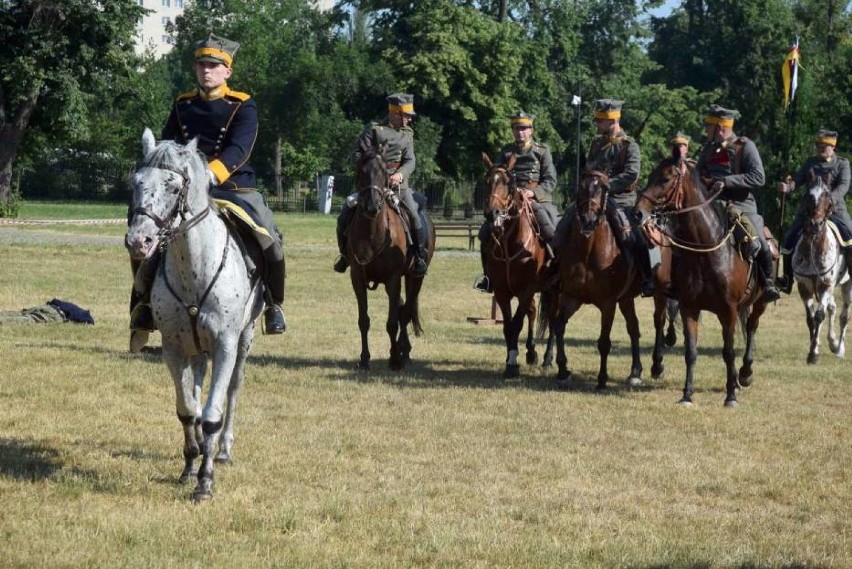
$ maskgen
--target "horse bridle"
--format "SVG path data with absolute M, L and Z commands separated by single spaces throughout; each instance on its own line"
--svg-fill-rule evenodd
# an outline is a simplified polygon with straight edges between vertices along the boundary
M 489 179 L 500 172 L 507 180 L 508 192 L 504 204 L 502 196 L 496 196 L 500 201 L 500 209 L 497 216 L 501 223 L 495 223 L 495 227 L 501 227 L 506 221 L 521 216 L 521 208 L 516 208 L 516 213 L 511 215 L 510 211 L 514 203 L 513 196 L 517 190 L 517 182 L 514 170 L 511 170 L 503 166 L 493 166 L 486 175 Z M 492 196 L 493 192 L 489 192 L 489 198 Z M 491 219 L 492 223 L 496 220 Z
M 189 177 L 183 172 L 170 168 L 152 167 L 156 169 L 170 172 L 180 176 L 183 181 L 177 193 L 178 197 L 171 209 L 165 217 L 161 217 L 147 207 L 137 206 L 132 211 L 131 221 L 137 215 L 143 215 L 150 218 L 158 229 L 158 236 L 161 250 L 165 248 L 167 244 L 186 232 L 206 217 L 211 208 L 207 207 L 197 214 L 193 215 L 189 210 L 188 201 Z M 183 221 L 174 228 L 174 222 L 178 217 Z
M 578 199 L 576 203 L 576 210 L 579 211 L 580 207 L 586 205 L 598 207 L 601 213 L 597 216 L 600 218 L 606 208 L 609 194 L 609 177 L 605 172 L 597 170 L 590 170 L 584 174 L 584 177 L 593 177 L 604 186 L 600 198 L 593 199 L 589 198 L 582 200 Z M 576 217 L 579 223 L 579 214 Z

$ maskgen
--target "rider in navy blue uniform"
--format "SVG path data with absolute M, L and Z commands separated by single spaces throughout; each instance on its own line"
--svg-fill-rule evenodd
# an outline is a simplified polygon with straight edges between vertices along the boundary
M 226 82 L 232 73 L 233 57 L 240 44 L 211 34 L 209 38 L 196 44 L 195 69 L 198 87 L 192 91 L 179 95 L 162 132 L 162 138 L 185 144 L 197 136 L 199 150 L 207 156 L 211 177 L 211 196 L 237 204 L 249 214 L 265 238 L 258 239 L 263 250 L 266 267 L 263 279 L 266 290 L 265 332 L 269 334 L 281 334 L 287 329 L 282 307 L 284 296 L 285 264 L 281 235 L 262 195 L 258 192 L 255 172 L 248 163 L 258 132 L 257 108 L 250 95 L 230 89 Z M 131 329 L 144 335 L 137 341 L 131 340 L 131 351 L 142 346 L 147 338 L 147 332 L 154 329 L 148 298 L 156 267 L 156 262 L 145 262 L 151 268 L 136 278 L 134 298 L 131 302 Z

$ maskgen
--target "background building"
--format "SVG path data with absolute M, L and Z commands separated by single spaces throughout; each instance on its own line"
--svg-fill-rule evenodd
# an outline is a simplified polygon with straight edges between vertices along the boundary
M 191 0 L 136 0 L 137 4 L 152 11 L 144 17 L 137 31 L 137 36 L 135 44 L 137 53 L 141 55 L 149 49 L 156 57 L 160 57 L 171 51 L 173 45 L 173 39 L 167 31 L 168 24 L 174 22 L 177 17 L 183 13 L 185 8 Z M 319 10 L 323 11 L 332 9 L 334 5 L 334 0 L 312 0 Z

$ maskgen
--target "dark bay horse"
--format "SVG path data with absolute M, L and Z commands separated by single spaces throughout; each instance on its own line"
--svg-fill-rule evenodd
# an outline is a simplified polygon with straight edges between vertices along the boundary
M 494 165 L 487 155 L 483 153 L 483 161 L 488 169 L 486 180 L 488 192 L 485 214 L 490 226 L 490 236 L 488 242 L 483 244 L 488 276 L 492 284 L 494 297 L 501 311 L 503 320 L 503 331 L 507 352 L 504 376 L 508 378 L 518 377 L 520 372 L 518 342 L 525 317 L 528 322 L 526 362 L 532 366 L 538 359 L 535 345 L 537 309 L 534 295 L 545 288 L 546 252 L 540 241 L 534 213 L 529 199 L 517 188 L 512 171 L 515 163 L 515 155 L 504 165 Z M 517 298 L 517 309 L 512 313 L 511 300 Z M 544 363 L 549 365 L 550 341 Z M 538 334 L 542 334 L 545 326 L 539 325 Z
M 597 389 L 605 389 L 608 378 L 607 364 L 611 346 L 610 336 L 617 305 L 624 317 L 631 342 L 632 364 L 627 383 L 633 386 L 641 385 L 640 332 L 634 301 L 641 291 L 641 276 L 635 263 L 630 263 L 619 247 L 613 230 L 606 218 L 606 203 L 608 198 L 609 182 L 607 175 L 599 171 L 591 170 L 584 173 L 580 184 L 574 216 L 568 234 L 557 250 L 560 273 L 559 286 L 560 307 L 554 324 L 557 351 L 558 381 L 560 386 L 566 386 L 571 376 L 564 344 L 564 335 L 567 322 L 583 304 L 592 304 L 601 311 L 601 325 L 597 345 L 600 356 Z M 658 378 L 663 372 L 662 359 L 667 300 L 660 292 L 655 297 L 655 342 L 653 375 Z M 656 272 L 656 290 L 663 291 L 669 279 L 670 251 L 663 248 L 663 262 Z
M 663 231 L 674 249 L 676 269 L 672 276 L 678 295 L 684 330 L 686 377 L 681 404 L 691 405 L 694 388 L 694 370 L 697 357 L 697 339 L 699 315 L 703 309 L 716 314 L 722 328 L 724 358 L 727 374 L 725 407 L 737 406 L 736 392 L 739 385 L 748 387 L 753 381 L 754 338 L 760 319 L 766 308 L 759 279 L 754 278 L 753 270 L 734 244 L 733 229 L 729 229 L 714 205 L 715 195 L 709 195 L 692 162 L 673 155 L 662 160 L 652 172 L 636 206 L 647 226 L 654 228 L 656 216 L 664 222 Z M 735 365 L 735 336 L 738 320 L 744 325 L 746 344 L 739 374 Z
M 358 193 L 358 206 L 349 229 L 347 253 L 350 266 L 351 281 L 358 305 L 358 324 L 361 335 L 361 350 L 359 368 L 365 370 L 370 368 L 370 353 L 368 345 L 370 322 L 367 291 L 376 289 L 382 283 L 388 297 L 388 315 L 386 327 L 390 340 L 389 367 L 394 370 L 401 370 L 410 360 L 411 345 L 408 332 L 409 323 L 418 337 L 422 331 L 419 312 L 418 297 L 425 277 L 414 277 L 409 272 L 413 261 L 407 255 L 408 246 L 403 217 L 407 215 L 395 192 L 390 188 L 388 168 L 381 152 L 366 141 L 360 150 L 360 158 L 356 166 L 356 186 Z M 425 215 L 429 236 L 427 264 L 430 263 L 434 251 L 435 231 L 429 215 Z M 405 285 L 405 296 L 403 301 L 402 290 L 403 281 Z
M 829 218 L 835 209 L 830 189 L 819 176 L 809 181 L 807 193 L 804 198 L 804 211 L 808 219 L 803 228 L 803 234 L 793 253 L 792 264 L 799 295 L 805 307 L 810 340 L 810 346 L 807 362 L 812 365 L 818 362 L 821 327 L 827 316 L 828 322 L 828 338 L 830 350 L 842 359 L 845 355 L 845 339 L 852 296 L 852 280 L 848 275 L 844 253 L 840 243 L 840 238 L 831 227 Z M 836 307 L 834 292 L 837 286 L 841 286 L 843 306 L 840 316 L 839 337 L 834 330 Z

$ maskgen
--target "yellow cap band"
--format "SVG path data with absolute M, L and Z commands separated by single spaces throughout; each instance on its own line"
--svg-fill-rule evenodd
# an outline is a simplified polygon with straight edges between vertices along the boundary
M 533 123 L 532 119 L 524 117 L 510 119 L 512 127 L 517 126 L 532 127 Z
M 204 56 L 211 56 L 222 60 L 225 65 L 230 68 L 233 60 L 230 54 L 224 51 L 215 48 L 206 47 L 200 48 L 195 51 L 195 58 L 198 59 Z
M 397 105 L 392 105 L 394 104 L 389 105 L 389 111 L 394 112 L 401 112 L 405 114 L 414 114 L 414 105 L 410 103 L 409 104 Z
M 689 140 L 685 138 L 681 137 L 676 137 L 672 139 L 672 144 L 683 144 L 688 146 L 689 144 Z
M 734 124 L 734 119 L 722 118 L 717 117 L 713 116 L 707 116 L 705 119 L 705 125 L 716 125 L 724 127 L 732 127 Z
M 608 111 L 594 111 L 594 119 L 606 119 L 610 120 L 613 119 L 620 118 L 621 114 L 621 110 L 612 110 Z
M 822 137 L 818 137 L 814 140 L 816 144 L 823 144 L 830 145 L 836 148 L 837 138 Z

